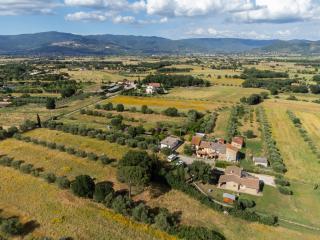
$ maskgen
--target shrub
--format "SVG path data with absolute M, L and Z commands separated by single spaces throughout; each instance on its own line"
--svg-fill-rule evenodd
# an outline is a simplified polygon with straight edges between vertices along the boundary
M 49 183 L 54 183 L 56 180 L 56 175 L 53 173 L 48 173 L 44 174 L 43 178 Z
M 160 152 L 166 156 L 168 156 L 172 154 L 172 150 L 169 148 L 163 148 L 160 150 L 162 151 Z
M 101 162 L 102 163 L 106 165 L 111 163 L 113 161 L 110 159 L 105 155 L 101 155 L 99 158 L 99 159 Z
M 26 174 L 30 174 L 33 169 L 33 165 L 31 164 L 22 164 L 20 167 L 20 171 Z
M 288 187 L 280 186 L 278 186 L 278 188 L 279 192 L 285 195 L 292 195 L 293 193 Z
M 23 229 L 23 225 L 16 216 L 11 218 L 2 220 L 1 225 L 1 231 L 2 231 L 7 234 L 13 235 L 17 235 L 21 234 Z
M 99 160 L 98 159 L 98 156 L 94 153 L 88 153 L 87 156 L 90 160 L 95 161 Z
M 70 188 L 70 182 L 67 177 L 63 176 L 61 177 L 57 177 L 56 181 L 59 188 L 63 189 L 67 189 Z
M 168 108 L 165 110 L 163 112 L 164 115 L 174 117 L 174 116 L 178 116 L 179 114 L 178 110 L 176 108 L 172 107 Z
M 102 182 L 97 184 L 96 184 L 94 193 L 93 198 L 95 201 L 99 202 L 103 202 L 105 199 L 107 195 L 112 194 L 114 193 L 113 184 L 110 182 Z
M 184 145 L 184 150 L 183 151 L 185 155 L 190 156 L 194 153 L 194 151 L 191 145 L 187 144 Z
M 57 144 L 57 149 L 62 152 L 65 152 L 66 150 L 64 145 L 60 144 L 58 146 Z
M 111 204 L 112 209 L 118 213 L 125 215 L 130 215 L 132 206 L 133 204 L 132 200 L 130 200 L 128 196 L 126 196 L 118 195 L 112 202 L 112 206 Z
M 244 132 L 244 135 L 248 138 L 250 139 L 255 137 L 254 132 L 251 130 L 246 130 L 248 131 Z
M 20 169 L 21 164 L 25 163 L 23 162 L 25 161 L 17 160 L 16 161 L 12 161 L 11 164 L 11 166 L 15 169 Z
M 152 218 L 150 212 L 148 208 L 144 203 L 140 203 L 140 204 L 136 206 L 136 207 L 132 209 L 132 215 L 135 220 L 148 224 L 150 224 L 152 222 Z
M 71 189 L 72 191 L 76 196 L 88 198 L 92 198 L 95 188 L 95 184 L 93 180 L 90 176 L 86 175 L 79 175 L 81 176 L 77 176 L 73 182 L 71 184 Z
M 117 104 L 116 107 L 116 111 L 119 112 L 123 112 L 124 110 L 124 105 L 122 104 Z
M 173 226 L 174 226 L 174 222 L 171 221 L 171 217 L 169 213 L 166 209 L 161 209 L 159 213 L 155 218 L 154 220 L 155 222 L 155 226 L 159 229 L 164 231 L 169 232 L 171 231 Z
M 178 234 L 177 234 L 179 238 L 187 240 L 224 240 L 225 238 L 219 233 L 213 230 L 208 229 L 203 227 L 181 226 L 180 226 L 178 230 Z
M 77 152 L 73 149 L 75 148 L 68 148 L 67 147 L 66 152 L 70 154 L 74 154 Z
M 77 151 L 76 152 L 76 156 L 83 158 L 86 158 L 87 157 L 87 153 L 85 151 L 79 150 Z
M 0 160 L 0 165 L 5 166 L 11 166 L 13 159 L 6 156 L 4 158 L 3 156 Z

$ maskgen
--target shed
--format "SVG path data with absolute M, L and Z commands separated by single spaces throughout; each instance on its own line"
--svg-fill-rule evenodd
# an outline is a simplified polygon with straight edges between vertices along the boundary
M 223 201 L 226 203 L 232 203 L 236 200 L 236 196 L 232 194 L 227 193 L 223 193 Z
M 266 157 L 253 157 L 253 159 L 254 165 L 259 166 L 268 167 L 268 161 Z
M 180 145 L 181 141 L 179 138 L 171 136 L 166 137 L 163 141 L 162 139 L 160 147 L 161 149 L 165 148 L 168 148 L 174 150 Z

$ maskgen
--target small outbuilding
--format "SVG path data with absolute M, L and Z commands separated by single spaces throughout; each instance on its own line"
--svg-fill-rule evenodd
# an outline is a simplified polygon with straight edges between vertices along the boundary
M 232 194 L 227 193 L 223 193 L 223 202 L 228 203 L 232 203 L 236 200 L 236 196 Z
M 168 148 L 172 150 L 176 150 L 179 146 L 181 144 L 181 140 L 178 138 L 173 136 L 169 136 L 167 137 L 161 141 L 160 146 L 161 149 L 166 148 Z
M 253 157 L 253 161 L 254 165 L 259 166 L 268 167 L 268 161 L 266 157 Z

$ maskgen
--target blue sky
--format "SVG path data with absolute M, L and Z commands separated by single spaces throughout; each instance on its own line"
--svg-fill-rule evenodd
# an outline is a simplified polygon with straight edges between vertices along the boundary
M 307 39 L 316 40 L 320 39 L 320 0 L 0 0 L 0 35 L 54 31 L 69 32 L 79 34 L 103 34 L 107 33 L 114 34 L 160 36 L 175 39 L 195 37 L 230 37 L 260 39 Z

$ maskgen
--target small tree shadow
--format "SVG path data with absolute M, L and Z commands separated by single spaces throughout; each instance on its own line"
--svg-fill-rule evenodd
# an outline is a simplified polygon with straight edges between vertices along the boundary
M 25 236 L 33 232 L 35 229 L 40 227 L 40 225 L 37 221 L 33 220 L 32 220 L 28 222 L 26 222 L 23 226 L 22 233 L 21 235 Z

